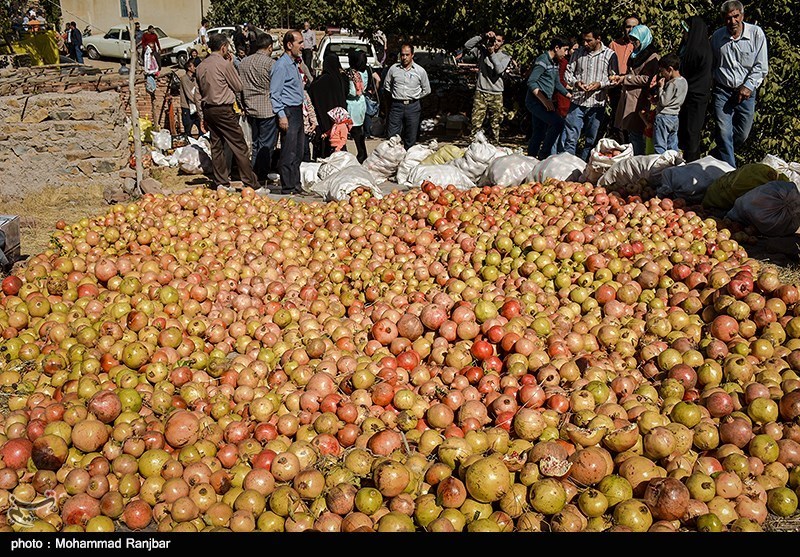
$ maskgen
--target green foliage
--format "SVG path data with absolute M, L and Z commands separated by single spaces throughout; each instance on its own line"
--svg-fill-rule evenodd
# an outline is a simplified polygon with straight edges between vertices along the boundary
M 308 18 L 317 29 L 327 24 L 369 30 L 380 28 L 397 40 L 411 40 L 418 44 L 455 50 L 470 36 L 492 28 L 506 35 L 507 49 L 523 67 L 532 62 L 553 35 L 576 36 L 586 27 L 599 27 L 608 42 L 620 33 L 622 20 L 629 14 L 638 14 L 643 22 L 651 28 L 656 43 L 663 54 L 677 49 L 681 36 L 681 21 L 691 15 L 702 15 L 712 31 L 722 25 L 719 10 L 722 0 L 662 0 L 658 2 L 643 0 L 483 0 L 477 3 L 460 0 L 343 0 L 329 4 L 321 0 L 312 0 L 291 7 L 291 23 L 294 27 Z M 764 28 L 769 44 L 770 66 L 767 78 L 759 90 L 754 126 L 742 157 L 745 162 L 757 161 L 769 152 L 794 162 L 800 159 L 800 112 L 796 95 L 800 88 L 800 19 L 796 0 L 745 0 L 745 19 Z M 259 0 L 211 0 L 214 24 L 250 21 L 265 27 L 285 26 L 287 5 L 266 3 Z M 714 120 L 707 117 L 705 135 L 707 148 Z
M 329 23 L 332 14 L 341 11 L 339 6 L 335 7 L 322 0 L 307 0 L 300 4 L 288 2 L 264 2 L 260 0 L 212 0 L 208 16 L 212 26 L 223 26 L 241 24 L 245 22 L 252 23 L 264 29 L 277 28 L 300 28 L 304 20 L 309 20 L 314 28 L 319 28 Z M 350 1 L 345 0 L 345 6 Z

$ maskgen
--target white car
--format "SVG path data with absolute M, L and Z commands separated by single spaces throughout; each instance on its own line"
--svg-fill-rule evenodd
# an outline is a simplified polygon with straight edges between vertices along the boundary
M 96 60 L 102 57 L 125 59 L 130 59 L 130 53 L 131 41 L 128 25 L 117 25 L 110 28 L 105 35 L 91 35 L 83 39 L 83 50 L 90 59 Z M 154 27 L 155 32 L 158 36 L 161 49 L 161 57 L 163 62 L 167 62 L 174 57 L 174 48 L 183 42 L 178 39 L 170 37 L 159 27 Z M 147 25 L 142 28 L 147 30 Z
M 188 59 L 188 55 L 192 49 L 197 49 L 201 57 L 203 56 L 201 49 L 201 44 L 198 37 L 193 40 L 176 46 L 173 51 L 177 64 L 182 67 Z M 228 39 L 232 47 L 233 45 L 233 37 L 235 30 L 235 26 L 223 26 L 207 29 L 208 38 L 219 33 L 223 33 Z M 275 53 L 282 54 L 282 49 L 280 41 L 273 33 L 273 57 L 277 57 Z M 257 34 L 263 33 L 263 30 L 256 28 Z
M 322 68 L 324 57 L 328 51 L 336 53 L 343 69 L 349 69 L 349 61 L 348 56 L 350 52 L 357 51 L 363 51 L 367 53 L 367 63 L 369 67 L 375 68 L 379 65 L 377 59 L 377 53 L 372 43 L 366 39 L 355 36 L 339 34 L 341 35 L 327 35 L 322 38 L 312 59 L 312 64 L 311 71 L 314 76 L 319 76 L 322 72 Z

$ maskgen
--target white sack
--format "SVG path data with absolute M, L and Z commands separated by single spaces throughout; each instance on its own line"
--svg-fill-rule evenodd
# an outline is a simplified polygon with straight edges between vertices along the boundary
M 707 156 L 698 160 L 683 165 L 665 169 L 661 174 L 661 184 L 656 191 L 657 195 L 661 197 L 681 198 L 690 201 L 701 201 L 707 189 L 719 178 L 725 174 L 736 170 L 731 165 L 712 156 Z
M 473 141 L 466 150 L 463 157 L 454 160 L 451 163 L 461 170 L 473 183 L 477 183 L 485 171 L 489 164 L 497 155 L 497 148 L 489 143 L 483 131 L 477 132 Z
M 794 182 L 773 181 L 754 188 L 737 199 L 732 209 L 728 211 L 726 217 L 744 224 L 751 224 L 757 229 L 760 235 L 768 237 L 782 237 L 794 235 L 800 230 L 800 192 Z
M 158 150 L 152 150 L 150 154 L 153 164 L 157 166 L 166 167 L 175 166 L 177 163 L 173 156 L 168 157 Z
M 398 167 L 405 157 L 406 153 L 402 140 L 399 136 L 396 135 L 380 143 L 365 160 L 363 165 L 375 178 L 379 183 L 392 178 L 396 174 Z
M 172 138 L 170 133 L 168 129 L 164 129 L 152 132 L 152 142 L 154 147 L 162 151 L 167 150 L 172 148 Z
M 683 164 L 684 160 L 676 150 L 667 150 L 662 154 L 642 155 L 629 157 L 615 163 L 608 169 L 598 181 L 596 185 L 605 187 L 613 184 L 619 186 L 642 185 L 659 186 L 661 182 L 661 177 L 664 170 Z
M 800 163 L 796 162 L 787 162 L 775 155 L 767 154 L 761 162 L 777 170 L 788 178 L 800 188 Z
M 373 196 L 379 199 L 383 197 L 383 193 L 377 185 L 372 174 L 360 165 L 351 165 L 331 175 L 311 186 L 310 191 L 319 194 L 326 201 L 341 201 L 347 199 L 352 191 L 360 187 L 367 188 L 372 192 Z
M 520 154 L 508 154 L 494 159 L 489 165 L 481 180 L 481 185 L 496 185 L 504 187 L 518 186 L 526 182 L 528 176 L 539 161 L 535 158 Z
M 318 172 L 318 176 L 321 181 L 349 166 L 360 166 L 355 155 L 345 151 L 338 151 L 333 153 L 329 157 L 318 159 L 318 160 L 322 165 Z
M 451 184 L 461 190 L 467 190 L 476 186 L 473 181 L 459 168 L 450 163 L 438 165 L 419 165 L 412 171 L 408 181 L 411 187 L 420 187 L 423 182 L 427 180 L 439 186 L 444 187 Z
M 605 172 L 614 164 L 620 161 L 633 156 L 633 148 L 632 144 L 620 144 L 614 140 L 609 138 L 601 138 L 592 150 L 583 174 L 581 180 L 590 182 L 596 184 Z M 609 154 L 614 151 L 620 151 L 615 156 Z
M 438 143 L 435 139 L 426 144 L 418 144 L 413 146 L 407 150 L 402 162 L 398 166 L 396 174 L 396 181 L 398 185 L 407 187 L 410 186 L 408 179 L 412 170 L 421 163 L 421 161 L 434 153 L 438 148 Z
M 252 129 L 248 119 L 244 113 L 239 115 L 239 124 L 241 129 L 247 146 L 248 159 L 251 155 L 252 151 Z
M 586 162 L 576 156 L 566 152 L 551 155 L 535 165 L 526 179 L 527 182 L 537 182 L 542 183 L 549 178 L 562 181 L 574 181 L 579 180 L 581 175 L 586 167 Z
M 311 186 L 318 182 L 319 178 L 318 173 L 323 163 L 317 162 L 300 162 L 301 187 L 302 191 L 308 193 L 312 191 Z
M 176 149 L 173 155 L 176 157 L 180 170 L 188 174 L 196 174 L 209 173 L 213 172 L 211 157 L 199 144 L 192 144 L 187 146 Z

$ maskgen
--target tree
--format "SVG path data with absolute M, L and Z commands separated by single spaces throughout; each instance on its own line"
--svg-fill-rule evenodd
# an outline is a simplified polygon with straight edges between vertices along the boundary
M 212 0 L 208 16 L 212 25 L 227 25 L 248 22 L 264 29 L 277 28 L 293 28 L 300 27 L 303 21 L 308 20 L 315 26 L 319 27 L 329 22 L 332 14 L 339 11 L 339 7 L 334 7 L 321 0 L 309 0 L 299 5 L 295 5 L 286 0 L 275 2 L 264 2 L 252 0 Z

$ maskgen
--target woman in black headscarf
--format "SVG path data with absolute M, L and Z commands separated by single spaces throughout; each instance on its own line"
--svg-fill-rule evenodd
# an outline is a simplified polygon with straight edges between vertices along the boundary
M 683 156 L 687 163 L 700 158 L 700 138 L 707 111 L 707 106 L 711 96 L 713 58 L 707 26 L 700 16 L 692 16 L 684 23 L 684 37 L 679 50 L 681 75 L 688 81 L 687 95 L 679 114 L 679 127 L 678 131 L 679 145 L 683 151 Z
M 349 83 L 336 53 L 327 52 L 323 59 L 322 74 L 312 82 L 308 89 L 309 95 L 314 106 L 318 122 L 318 132 L 314 158 L 323 158 L 329 156 L 333 151 L 327 137 L 333 125 L 332 119 L 327 115 L 330 110 L 336 107 L 347 108 L 346 97 Z

